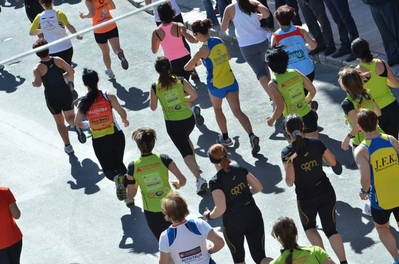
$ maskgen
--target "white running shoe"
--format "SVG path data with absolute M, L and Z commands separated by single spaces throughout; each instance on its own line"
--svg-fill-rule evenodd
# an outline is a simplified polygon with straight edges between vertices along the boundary
M 112 70 L 113 69 L 107 69 L 105 72 L 106 75 L 107 73 L 108 78 L 111 79 L 115 78 L 115 76 Z
M 74 153 L 74 150 L 72 146 L 73 145 L 69 145 L 64 147 L 64 151 L 68 154 L 70 154 Z
M 203 178 L 201 176 L 201 179 L 200 177 L 196 183 L 197 190 L 197 194 L 201 194 L 201 193 L 205 192 L 205 191 L 207 187 L 207 181 Z
M 222 135 L 218 135 L 218 138 L 216 139 L 216 143 L 221 144 L 225 146 L 229 146 L 233 145 L 233 143 L 231 139 L 230 138 L 226 139 L 225 138 L 224 140 Z
M 371 216 L 371 208 L 369 203 L 367 201 L 366 204 L 365 204 L 363 213 L 369 216 Z

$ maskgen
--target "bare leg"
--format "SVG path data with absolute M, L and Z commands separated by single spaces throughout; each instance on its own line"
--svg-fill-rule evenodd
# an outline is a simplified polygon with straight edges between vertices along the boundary
M 274 259 L 272 258 L 267 257 L 263 259 L 262 260 L 260 264 L 268 264 Z
M 322 240 L 320 236 L 320 235 L 316 229 L 317 228 L 313 228 L 306 230 L 306 232 L 305 232 L 308 239 L 311 244 L 314 245 L 318 246 L 324 249 L 323 241 Z
M 223 99 L 215 97 L 209 93 L 210 99 L 213 106 L 216 120 L 220 129 L 222 133 L 227 133 L 227 123 L 226 118 L 222 110 L 222 105 Z
M 109 48 L 108 43 L 103 43 L 105 44 L 98 44 L 102 52 L 103 57 L 103 61 L 106 67 L 106 69 L 111 69 L 111 60 L 109 52 L 110 52 Z
M 70 110 L 68 111 L 64 111 L 63 114 L 67 123 L 72 127 L 76 126 L 74 125 L 74 121 L 75 115 L 74 110 Z
M 65 145 L 69 145 L 70 143 L 68 132 L 68 131 L 65 125 L 65 121 L 63 113 L 61 113 L 59 114 L 53 115 L 54 118 L 57 126 L 57 129 Z
M 239 96 L 239 92 L 237 91 L 238 92 L 227 93 L 226 98 L 232 111 L 234 115 L 239 121 L 240 123 L 247 133 L 247 134 L 251 134 L 253 131 L 252 132 L 252 127 L 249 119 L 245 113 L 243 113 L 240 107 Z
M 198 168 L 198 165 L 195 159 L 194 155 L 188 155 L 184 157 L 184 161 L 187 166 L 196 178 L 197 181 L 201 176 Z
M 340 262 L 343 261 L 347 260 L 346 259 L 345 251 L 342 239 L 340 235 L 339 234 L 335 234 L 329 237 L 329 241 L 331 246 L 338 258 Z
M 380 239 L 383 244 L 388 251 L 394 259 L 395 259 L 399 258 L 399 253 L 397 248 L 396 241 L 389 229 L 390 227 L 389 222 L 383 225 L 380 225 L 374 222 L 377 231 Z
M 113 38 L 112 38 L 108 40 L 111 45 L 113 51 L 117 56 L 119 52 L 123 52 L 124 51 L 120 48 L 120 44 L 119 37 L 115 37 Z

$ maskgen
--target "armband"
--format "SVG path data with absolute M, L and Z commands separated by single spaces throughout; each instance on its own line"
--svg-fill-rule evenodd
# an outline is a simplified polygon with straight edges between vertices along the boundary
M 133 183 L 133 186 L 136 182 L 135 179 L 131 180 L 129 180 L 126 176 L 125 179 L 125 186 L 128 185 L 132 185 Z
M 360 190 L 362 194 L 370 194 L 370 188 L 366 193 L 366 190 L 365 192 L 363 188 L 360 189 Z
M 336 164 L 337 165 L 333 166 L 332 167 L 333 172 L 337 175 L 340 175 L 342 172 L 342 166 L 338 160 L 336 160 Z

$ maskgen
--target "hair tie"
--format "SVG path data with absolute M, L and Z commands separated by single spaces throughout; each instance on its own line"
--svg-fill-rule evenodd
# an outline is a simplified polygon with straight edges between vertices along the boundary
M 292 135 L 296 137 L 297 136 L 302 136 L 302 132 L 298 130 L 294 130 L 292 133 Z
M 223 159 L 227 157 L 228 156 L 224 156 L 219 159 L 214 158 L 209 152 L 208 150 L 207 154 L 211 162 L 211 163 L 215 164 L 219 164 Z

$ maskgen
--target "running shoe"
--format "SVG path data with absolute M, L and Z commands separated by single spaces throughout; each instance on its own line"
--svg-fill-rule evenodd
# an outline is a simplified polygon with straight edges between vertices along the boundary
M 113 73 L 112 69 L 108 69 L 105 71 L 105 75 L 106 73 L 109 79 L 114 79 L 115 77 L 114 73 Z
M 125 176 L 121 174 L 119 174 L 114 177 L 114 180 L 116 188 L 116 195 L 119 200 L 122 201 L 126 199 L 127 199 L 126 189 L 125 188 L 124 183 L 125 179 L 124 181 Z
M 218 138 L 216 139 L 216 143 L 221 144 L 225 146 L 229 146 L 233 145 L 233 143 L 231 139 L 229 138 L 225 139 L 224 140 L 222 135 L 218 135 Z
M 67 145 L 69 146 L 64 146 L 64 150 L 67 154 L 71 154 L 74 153 L 74 149 L 73 149 L 72 145 Z
M 85 120 L 81 122 L 84 124 L 84 129 L 90 129 L 90 124 L 88 120 Z
M 123 52 L 119 52 L 118 55 L 118 57 L 121 61 L 121 65 L 124 70 L 127 70 L 129 66 L 129 64 L 125 57 Z
M 260 151 L 259 140 L 260 142 L 259 137 L 255 136 L 257 135 L 252 134 L 250 138 L 250 140 L 252 151 L 252 155 L 258 154 L 257 153 Z
M 318 102 L 316 101 L 311 101 L 309 104 L 311 108 L 314 112 L 318 110 Z
M 2 64 L 0 64 L 0 71 L 4 70 L 5 66 Z
M 86 136 L 84 132 L 83 133 L 82 129 L 76 126 L 75 125 L 74 129 L 76 132 L 77 133 L 79 142 L 83 144 L 86 142 Z
M 201 114 L 201 108 L 195 105 L 192 110 L 195 120 L 195 121 L 198 126 L 203 125 L 204 121 L 204 119 L 202 115 Z
M 124 200 L 127 207 L 130 207 L 135 205 L 134 199 L 131 200 L 127 198 Z
M 204 178 L 200 177 L 196 183 L 197 190 L 197 194 L 201 194 L 201 193 L 205 192 L 205 191 L 207 187 L 207 182 Z

